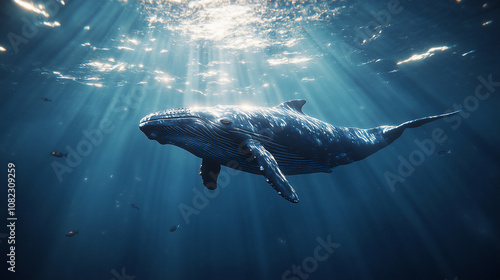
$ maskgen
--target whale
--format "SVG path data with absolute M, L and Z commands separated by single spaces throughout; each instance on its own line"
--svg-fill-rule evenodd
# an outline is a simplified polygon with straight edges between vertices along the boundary
M 222 105 L 211 107 L 196 107 L 169 109 L 150 114 L 140 120 L 139 128 L 150 140 L 154 140 L 163 145 L 173 145 L 181 148 L 202 159 L 200 173 L 203 185 L 210 190 L 217 189 L 217 179 L 222 166 L 264 176 L 266 180 L 282 197 L 291 202 L 298 203 L 300 198 L 285 176 L 323 172 L 330 173 L 334 167 L 349 164 L 363 159 L 384 148 L 401 136 L 405 129 L 414 128 L 439 119 L 459 113 L 459 111 L 416 119 L 392 126 L 386 125 L 365 129 L 360 128 L 335 126 L 305 114 L 302 109 L 306 101 L 299 99 L 284 102 L 274 107 L 234 106 Z

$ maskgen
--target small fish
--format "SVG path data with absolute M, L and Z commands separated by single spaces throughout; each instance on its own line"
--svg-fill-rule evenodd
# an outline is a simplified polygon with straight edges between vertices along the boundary
M 285 239 L 281 237 L 279 237 L 278 240 L 278 244 L 283 246 L 287 244 L 287 243 L 286 239 Z
M 52 152 L 49 154 L 55 157 L 61 158 L 63 157 L 67 157 L 68 153 L 64 154 L 60 152 Z
M 134 204 L 130 204 L 131 206 L 132 207 L 138 210 L 139 210 L 139 207 Z
M 41 97 L 41 100 L 47 102 L 51 102 L 52 100 L 48 98 L 44 97 Z
M 443 156 L 449 154 L 453 153 L 452 152 L 452 150 L 442 150 L 438 152 L 439 157 L 440 156 Z
M 170 232 L 174 232 L 181 226 L 179 225 L 174 225 L 176 226 L 172 226 L 170 229 Z
M 66 237 L 71 237 L 77 234 L 78 234 L 78 230 L 74 230 L 76 231 L 69 231 L 66 235 Z

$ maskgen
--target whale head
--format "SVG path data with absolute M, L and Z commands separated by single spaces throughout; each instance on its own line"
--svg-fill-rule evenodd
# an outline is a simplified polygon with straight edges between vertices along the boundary
M 178 108 L 161 111 L 147 115 L 140 121 L 139 128 L 150 140 L 155 140 L 162 144 L 177 144 L 181 142 L 187 143 L 197 141 L 201 141 L 205 138 L 213 138 L 223 131 L 224 126 L 228 125 L 230 121 L 224 118 L 217 118 L 215 114 L 210 112 L 204 108 L 197 109 L 195 108 Z
M 183 148 L 200 157 L 205 157 L 207 152 L 214 149 L 227 152 L 230 148 L 233 150 L 239 147 L 244 140 L 249 138 L 258 139 L 264 142 L 269 141 L 270 137 L 266 128 L 270 126 L 270 122 L 257 107 L 241 107 L 218 106 L 209 108 L 203 107 L 198 107 L 171 109 L 158 112 L 146 116 L 140 121 L 139 128 L 150 140 L 155 140 L 161 144 L 171 144 Z M 259 114 L 259 118 L 254 117 Z

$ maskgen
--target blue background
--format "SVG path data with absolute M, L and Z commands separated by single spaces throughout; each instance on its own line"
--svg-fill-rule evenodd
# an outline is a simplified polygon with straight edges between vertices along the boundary
M 5 225 L 0 231 L 1 279 L 163 279 L 300 279 L 299 275 L 282 276 L 295 265 L 310 265 L 309 279 L 500 279 L 500 222 L 499 74 L 499 3 L 479 1 L 372 1 L 308 2 L 266 1 L 68 1 L 53 1 L 31 10 L 14 1 L 2 1 L 0 15 L 0 92 L 0 156 L 6 179 L 8 161 L 16 164 L 16 274 L 7 272 L 6 255 L 8 251 Z M 175 107 L 230 105 L 276 106 L 285 100 L 306 99 L 305 113 L 335 125 L 367 128 L 382 125 L 394 125 L 415 118 L 438 114 L 462 106 L 464 111 L 458 119 L 437 122 L 407 131 L 395 143 L 364 160 L 334 169 L 333 173 L 288 176 L 301 200 L 299 204 L 289 203 L 274 192 L 262 177 L 222 168 L 228 182 L 214 197 L 203 200 L 195 195 L 205 191 L 198 173 L 201 160 L 176 147 L 149 141 L 138 128 L 139 119 L 152 112 Z M 318 237 L 340 245 L 325 260 L 312 267 Z M 430 141 L 434 129 L 443 129 L 447 139 L 425 155 L 415 141 Z M 482 79 L 494 81 L 498 85 L 480 88 L 483 101 L 473 96 Z M 6 184 L 1 199 L 1 220 L 7 223 Z M 413 160 L 414 171 L 404 174 L 397 170 L 403 162 Z M 48 155 L 54 151 L 69 153 L 68 159 Z M 186 206 L 196 210 L 187 217 L 179 210 Z M 392 184 L 386 180 L 389 172 L 401 180 Z M 75 229 L 80 233 L 68 239 L 64 234 Z M 55 166 L 68 168 L 58 178 Z M 94 133 L 94 143 L 89 142 L 84 133 Z M 452 152 L 439 156 L 439 150 Z

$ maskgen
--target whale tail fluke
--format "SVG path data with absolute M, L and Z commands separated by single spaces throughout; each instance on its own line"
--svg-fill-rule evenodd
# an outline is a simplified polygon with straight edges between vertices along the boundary
M 419 127 L 430 122 L 447 117 L 457 114 L 461 112 L 460 110 L 452 112 L 438 115 L 421 118 L 405 122 L 397 126 L 387 127 L 383 133 L 387 141 L 392 142 L 399 137 L 403 133 L 405 129 L 410 128 L 414 128 Z
M 406 122 L 396 127 L 405 130 L 403 129 L 409 128 L 413 128 L 418 127 L 430 122 L 443 118 L 457 114 L 461 112 L 461 110 L 434 116 L 430 116 L 413 120 L 409 121 Z

